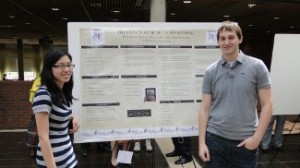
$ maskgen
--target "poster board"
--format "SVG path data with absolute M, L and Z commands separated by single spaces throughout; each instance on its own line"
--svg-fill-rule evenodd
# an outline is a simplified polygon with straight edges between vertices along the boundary
M 216 32 L 221 23 L 93 23 L 68 23 L 68 38 L 69 52 L 73 57 L 73 61 L 76 66 L 74 70 L 74 96 L 79 99 L 73 103 L 73 110 L 80 118 L 80 129 L 75 135 L 75 142 L 93 142 L 117 140 L 125 140 L 182 136 L 193 136 L 198 135 L 198 115 L 201 99 L 201 87 L 205 69 L 210 64 L 220 58 L 220 50 L 217 46 Z
M 273 114 L 285 114 L 289 115 L 296 114 L 300 114 L 300 102 L 299 98 L 300 92 L 299 85 L 300 87 L 300 72 L 299 68 L 300 56 L 300 46 L 299 48 L 300 40 L 300 34 L 275 34 L 271 66 L 271 78 L 272 84 L 273 106 Z

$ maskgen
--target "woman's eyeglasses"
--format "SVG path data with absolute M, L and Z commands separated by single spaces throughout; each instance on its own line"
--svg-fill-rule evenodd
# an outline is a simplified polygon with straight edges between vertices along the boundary
M 55 64 L 57 65 L 53 65 L 53 67 L 58 69 L 62 71 L 65 70 L 66 67 L 71 70 L 73 70 L 73 69 L 75 66 L 75 64 L 66 64 L 68 65 L 62 64 Z

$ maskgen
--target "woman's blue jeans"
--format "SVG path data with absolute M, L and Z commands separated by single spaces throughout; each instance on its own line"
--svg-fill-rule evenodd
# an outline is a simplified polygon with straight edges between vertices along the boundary
M 236 146 L 242 141 L 232 140 L 226 139 L 208 132 L 206 132 L 206 144 L 209 150 L 210 156 L 210 160 L 209 162 L 205 162 L 205 168 L 256 168 L 257 166 L 258 154 L 258 149 L 253 150 L 249 150 L 244 147 L 245 146 L 239 147 Z

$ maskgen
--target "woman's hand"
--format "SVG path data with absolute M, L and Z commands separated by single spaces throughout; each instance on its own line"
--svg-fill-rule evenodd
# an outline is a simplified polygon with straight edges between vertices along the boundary
M 75 116 L 73 116 L 72 119 L 72 127 L 74 128 L 70 129 L 69 128 L 69 133 L 73 133 L 72 134 L 78 131 L 79 127 L 80 127 L 78 118 Z

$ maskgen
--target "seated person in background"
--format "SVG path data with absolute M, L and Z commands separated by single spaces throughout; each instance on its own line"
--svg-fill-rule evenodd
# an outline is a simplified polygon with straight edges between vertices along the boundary
M 6 80 L 7 80 L 7 74 L 3 74 L 3 81 Z
M 128 149 L 128 145 L 129 145 L 128 141 L 111 141 L 111 148 L 112 152 L 111 157 L 111 166 L 115 167 L 119 167 L 119 163 L 117 162 L 117 158 L 118 150 L 126 150 Z M 122 146 L 122 149 L 119 149 L 119 146 Z

